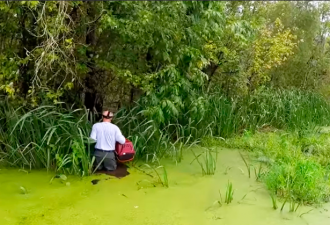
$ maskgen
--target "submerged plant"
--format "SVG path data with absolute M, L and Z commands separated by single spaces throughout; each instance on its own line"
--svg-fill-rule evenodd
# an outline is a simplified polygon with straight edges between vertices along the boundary
M 21 194 L 25 194 L 24 195 L 28 193 L 26 188 L 22 186 L 20 186 L 20 188 Z
M 233 167 L 227 166 L 224 173 L 226 176 L 228 173 L 228 171 Z
M 302 216 L 307 214 L 314 210 L 315 209 L 311 209 L 305 212 L 300 214 L 299 217 L 303 217 Z
M 222 197 L 220 189 L 219 192 L 219 200 L 218 198 L 217 203 L 220 205 L 218 206 L 222 206 L 223 205 L 222 201 Z
M 59 179 L 61 183 L 65 183 L 67 180 L 67 176 L 63 174 L 58 174 L 54 176 L 53 176 L 50 181 L 49 183 L 52 184 L 52 183 L 55 178 Z

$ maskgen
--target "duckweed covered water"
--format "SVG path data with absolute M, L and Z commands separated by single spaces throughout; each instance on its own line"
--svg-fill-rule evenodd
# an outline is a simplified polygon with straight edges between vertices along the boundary
M 197 162 L 190 164 L 194 156 L 186 153 L 183 162 L 177 165 L 168 161 L 165 165 L 167 170 L 170 188 L 166 188 L 159 186 L 153 187 L 152 183 L 153 179 L 135 168 L 129 168 L 130 175 L 124 178 L 119 179 L 105 175 L 97 175 L 90 177 L 81 178 L 69 176 L 66 182 L 55 178 L 51 184 L 49 183 L 53 175 L 43 171 L 33 171 L 29 173 L 25 171 L 14 169 L 0 169 L 0 225 L 14 225 L 18 224 L 31 225 L 39 224 L 84 225 L 110 224 L 123 225 L 179 225 L 210 224 L 239 225 L 243 224 L 252 225 L 299 225 L 303 224 L 320 225 L 328 224 L 330 220 L 330 205 L 323 205 L 300 217 L 299 215 L 312 209 L 311 207 L 300 207 L 296 213 L 289 213 L 289 204 L 284 208 L 283 212 L 273 210 L 270 196 L 262 183 L 256 182 L 253 175 L 249 180 L 244 163 L 236 150 L 219 150 L 216 175 L 210 176 L 201 176 L 201 171 Z M 219 189 L 224 199 L 228 180 L 233 183 L 234 193 L 234 199 L 231 204 L 220 207 L 216 202 L 219 198 Z M 90 182 L 94 179 L 101 179 L 96 186 Z

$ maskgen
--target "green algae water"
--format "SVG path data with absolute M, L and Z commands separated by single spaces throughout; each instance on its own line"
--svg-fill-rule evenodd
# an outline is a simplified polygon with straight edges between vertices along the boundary
M 289 205 L 287 204 L 282 212 L 278 210 L 273 210 L 270 196 L 262 183 L 255 181 L 254 175 L 249 178 L 244 164 L 237 151 L 233 150 L 219 149 L 216 174 L 209 176 L 202 176 L 200 168 L 196 161 L 191 164 L 193 157 L 190 153 L 185 154 L 182 162 L 176 165 L 170 162 L 164 163 L 167 171 L 169 182 L 169 188 L 152 185 L 153 178 L 134 168 L 129 169 L 130 175 L 121 179 L 114 178 L 107 175 L 97 175 L 81 178 L 69 176 L 67 180 L 55 179 L 50 183 L 53 174 L 42 171 L 27 171 L 15 169 L 0 169 L 0 225 L 8 224 L 13 225 L 19 224 L 30 225 L 40 224 L 83 225 L 113 224 L 120 225 L 182 225 L 198 224 L 251 225 L 299 225 L 303 224 L 320 225 L 330 224 L 330 204 L 315 208 L 309 207 L 301 207 L 294 213 L 289 213 Z M 220 207 L 216 202 L 219 198 L 219 190 L 224 198 L 228 181 L 232 182 L 234 191 L 233 201 L 228 205 L 224 204 Z M 95 186 L 90 182 L 94 179 L 100 180 Z M 310 212 L 302 216 L 298 216 L 305 212 Z

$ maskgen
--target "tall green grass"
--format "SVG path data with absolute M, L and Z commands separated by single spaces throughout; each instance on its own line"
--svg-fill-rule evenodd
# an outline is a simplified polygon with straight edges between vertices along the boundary
M 330 106 L 324 98 L 315 93 L 296 90 L 279 90 L 268 89 L 256 92 L 244 97 L 240 97 L 229 99 L 220 93 L 206 94 L 200 93 L 193 100 L 189 99 L 178 106 L 171 105 L 153 104 L 153 99 L 140 101 L 132 108 L 122 108 L 116 115 L 115 121 L 127 136 L 133 140 L 137 153 L 137 158 L 143 158 L 147 155 L 152 154 L 156 154 L 159 158 L 169 155 L 177 155 L 180 162 L 181 158 L 182 146 L 170 144 L 175 142 L 184 144 L 197 143 L 202 138 L 206 136 L 227 138 L 236 134 L 242 133 L 245 130 L 255 131 L 264 127 L 270 127 L 294 131 L 300 131 L 322 126 L 330 125 Z
M 227 98 L 220 92 L 208 94 L 203 92 L 193 91 L 185 98 L 170 100 L 165 96 L 148 95 L 142 98 L 132 107 L 124 107 L 117 112 L 114 123 L 120 127 L 123 134 L 133 142 L 136 152 L 136 160 L 160 159 L 164 157 L 171 157 L 178 163 L 183 159 L 185 149 L 198 143 L 205 136 L 228 138 L 245 130 L 253 131 L 265 127 L 271 127 L 289 130 L 299 131 L 330 124 L 330 107 L 324 98 L 314 93 L 295 90 L 282 90 L 264 89 L 243 97 Z M 85 110 L 64 109 L 63 107 L 46 105 L 33 109 L 25 106 L 17 107 L 6 100 L 0 100 L 0 162 L 19 167 L 30 168 L 45 168 L 70 173 L 85 175 L 92 173 L 92 166 L 90 153 L 87 142 L 91 127 Z
M 48 170 L 63 172 L 71 174 L 88 175 L 91 173 L 92 165 L 91 155 L 89 149 L 88 138 L 91 126 L 87 119 L 87 113 L 82 110 L 65 109 L 54 106 L 41 106 L 35 109 L 29 110 L 22 107 L 14 109 L 8 101 L 2 101 L 0 105 L 0 156 L 7 166 L 13 166 L 25 168 L 45 168 Z

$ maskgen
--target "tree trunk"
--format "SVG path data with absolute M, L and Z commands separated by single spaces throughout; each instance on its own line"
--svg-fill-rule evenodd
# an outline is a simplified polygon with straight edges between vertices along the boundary
M 28 11 L 23 7 L 21 8 L 22 12 L 22 17 L 19 23 L 22 32 L 21 47 L 18 54 L 21 59 L 23 59 L 27 57 L 27 53 L 28 51 L 32 51 L 37 45 L 37 41 L 36 37 L 31 35 L 28 31 L 26 27 L 26 23 L 29 19 L 28 15 L 29 11 Z M 20 79 L 19 84 L 21 94 L 22 94 L 24 98 L 28 92 L 33 74 L 32 75 L 33 68 L 33 64 L 30 60 L 25 64 L 21 64 L 19 70 L 20 75 L 22 79 Z M 33 31 L 36 23 L 35 17 L 32 16 L 31 19 L 32 21 L 30 22 L 32 27 L 27 28 Z
M 96 116 L 97 121 L 100 117 L 99 115 L 102 111 L 103 105 L 103 99 L 101 94 L 97 92 L 96 83 L 102 81 L 97 81 L 96 74 L 95 59 L 94 61 L 95 53 L 96 38 L 95 29 L 95 23 L 91 23 L 87 28 L 86 33 L 86 44 L 88 47 L 86 54 L 88 60 L 87 62 L 87 66 L 89 70 L 85 79 L 84 86 L 84 104 L 87 109 L 93 114 L 97 114 Z M 95 10 L 93 2 L 87 2 L 88 7 L 87 8 L 87 14 L 91 21 L 95 18 Z

